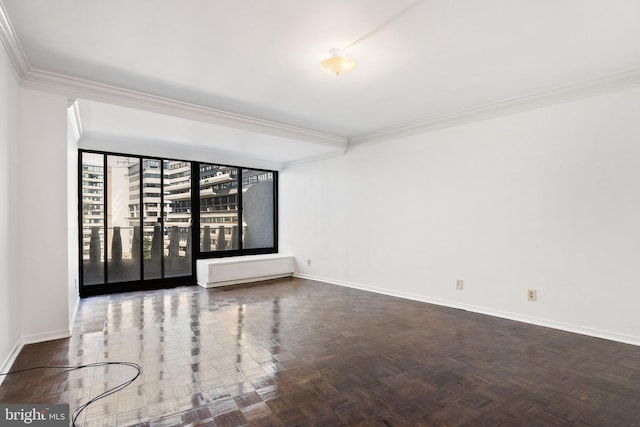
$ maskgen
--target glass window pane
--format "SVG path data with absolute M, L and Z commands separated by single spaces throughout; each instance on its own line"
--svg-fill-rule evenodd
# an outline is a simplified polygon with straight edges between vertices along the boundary
M 244 243 L 243 248 L 247 249 L 270 248 L 275 246 L 274 217 L 274 181 L 273 172 L 267 171 L 248 169 L 243 169 L 242 176 L 243 212 L 242 211 L 243 225 L 243 239 Z
M 171 277 L 191 275 L 191 166 L 191 162 L 177 161 L 167 161 L 165 165 L 164 198 L 166 207 L 165 214 L 165 277 Z
M 139 206 L 140 194 L 138 174 L 139 158 L 109 155 L 107 159 L 107 246 L 108 265 L 107 276 L 109 283 L 113 283 L 136 280 L 140 280 L 140 271 Z
M 162 161 L 158 159 L 143 159 L 142 164 L 142 192 L 143 198 L 141 211 L 143 219 L 143 246 L 144 268 L 144 279 L 154 279 L 162 277 L 162 263 L 164 240 L 161 212 L 162 201 L 161 196 L 161 189 Z
M 192 276 L 192 237 L 198 238 L 199 250 L 206 254 L 234 251 L 233 254 L 243 254 L 245 250 L 275 248 L 276 233 L 275 216 L 276 172 L 240 168 L 214 164 L 199 164 L 198 181 L 200 192 L 200 212 L 192 212 L 192 162 L 102 153 L 91 153 L 80 151 L 82 284 L 90 286 L 116 284 L 120 286 L 148 280 Z M 191 230 L 194 220 L 201 224 L 195 237 Z M 243 213 L 238 209 L 243 204 Z
M 83 285 L 104 284 L 104 198 L 105 177 L 104 173 L 103 155 L 90 153 L 82 153 L 81 160 L 81 172 L 82 176 L 81 183 L 82 213 L 81 211 L 82 231 Z
M 211 164 L 201 164 L 199 181 L 200 189 L 200 249 L 204 252 L 240 249 L 238 227 L 238 193 L 237 186 L 238 168 Z

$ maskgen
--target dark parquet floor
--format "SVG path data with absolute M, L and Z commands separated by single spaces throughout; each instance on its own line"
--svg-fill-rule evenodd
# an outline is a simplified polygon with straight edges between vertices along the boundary
M 88 407 L 79 420 L 84 426 L 177 426 L 198 425 L 221 426 L 328 426 L 351 425 L 380 426 L 627 426 L 640 425 L 640 347 L 618 343 L 447 308 L 300 279 L 282 279 L 249 286 L 209 290 L 195 287 L 94 297 L 82 300 L 72 338 L 24 346 L 12 370 L 43 364 L 72 365 L 104 361 L 129 361 L 141 364 L 142 374 L 131 386 Z M 64 373 L 60 370 L 21 373 L 7 377 L 0 389 L 0 403 L 69 403 L 72 409 L 132 375 L 131 367 L 109 366 Z

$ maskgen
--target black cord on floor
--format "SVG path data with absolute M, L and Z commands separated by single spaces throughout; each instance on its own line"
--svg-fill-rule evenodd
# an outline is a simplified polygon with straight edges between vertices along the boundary
M 85 409 L 91 404 L 101 399 L 111 395 L 125 388 L 136 380 L 141 373 L 141 368 L 138 364 L 131 362 L 97 362 L 83 365 L 73 366 L 54 366 L 50 365 L 38 366 L 5 373 L 0 373 L 0 376 L 5 376 L 30 371 L 41 369 L 64 369 L 63 373 L 69 372 L 85 368 L 115 365 L 129 366 L 137 370 L 137 372 L 133 378 L 103 392 L 93 397 L 88 401 L 84 403 L 74 410 L 72 418 L 72 426 L 76 427 L 76 420 Z

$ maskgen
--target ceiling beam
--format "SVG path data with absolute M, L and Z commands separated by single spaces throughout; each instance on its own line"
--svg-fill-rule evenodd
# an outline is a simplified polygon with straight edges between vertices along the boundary
M 161 114 L 264 134 L 323 145 L 341 149 L 346 149 L 348 145 L 348 138 L 253 117 L 146 93 L 118 87 L 97 82 L 30 68 L 22 77 L 21 83 L 23 87 L 55 93 L 76 99 L 83 99 L 107 103 Z

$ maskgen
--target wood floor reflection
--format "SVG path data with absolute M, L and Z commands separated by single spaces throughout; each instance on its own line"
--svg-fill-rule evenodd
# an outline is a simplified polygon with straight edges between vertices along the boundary
M 130 361 L 142 365 L 141 377 L 129 387 L 90 406 L 78 421 L 84 426 L 178 426 L 195 425 L 228 426 L 360 425 L 375 426 L 433 425 L 620 426 L 640 425 L 640 347 L 490 317 L 301 279 L 283 279 L 241 287 L 206 290 L 196 286 L 82 299 L 72 338 L 25 346 L 12 370 L 39 365 L 74 365 L 104 361 Z M 69 403 L 72 409 L 131 375 L 131 367 L 110 366 L 64 373 L 58 370 L 11 375 L 0 388 L 0 403 Z

